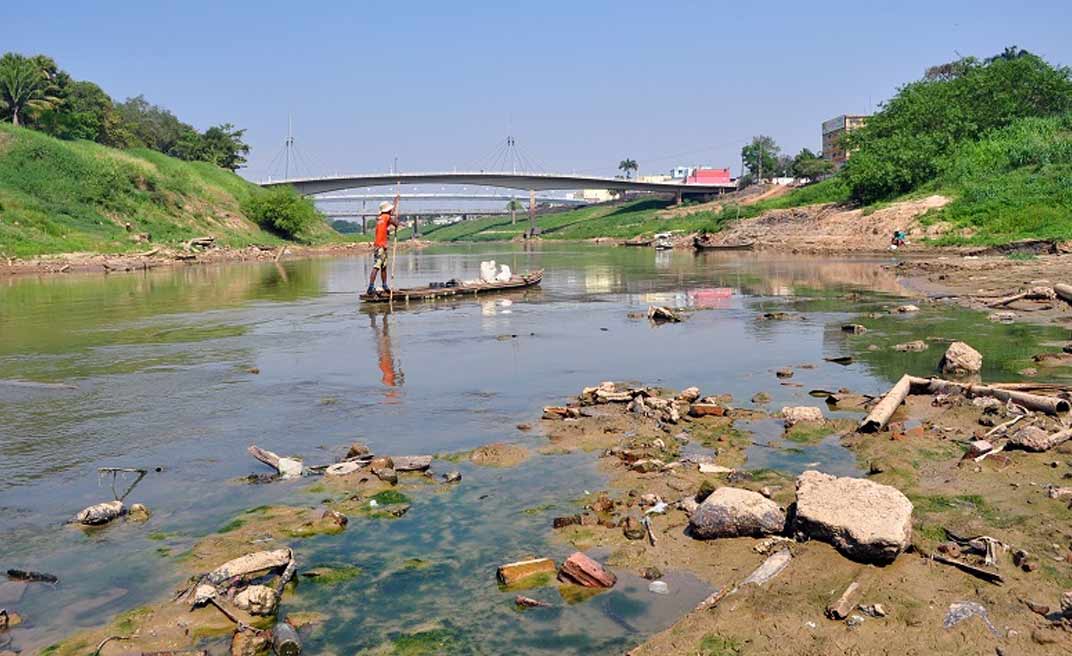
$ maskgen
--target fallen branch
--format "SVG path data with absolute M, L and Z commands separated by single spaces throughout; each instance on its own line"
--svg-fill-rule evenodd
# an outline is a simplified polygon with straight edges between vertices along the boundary
M 641 520 L 641 522 L 645 528 L 648 537 L 651 545 L 653 548 L 656 544 L 656 538 L 652 527 L 651 522 L 649 517 L 645 515 Z
M 292 556 L 290 561 L 279 578 L 276 583 L 275 590 L 276 596 L 280 598 L 282 597 L 283 590 L 289 581 L 294 577 L 296 570 L 296 559 Z
M 1021 299 L 1034 300 L 1053 300 L 1056 295 L 1055 288 L 1041 286 L 1032 288 L 1024 292 L 1005 297 L 994 302 L 988 304 L 987 307 L 992 308 L 1002 307 Z
M 870 433 L 877 432 L 884 428 L 896 410 L 905 400 L 911 390 L 912 378 L 905 374 L 872 410 L 869 414 L 861 423 L 858 430 L 863 433 Z
M 136 632 L 129 636 L 122 636 L 114 635 L 104 638 L 97 646 L 92 656 L 98 656 L 105 645 L 114 640 L 129 640 L 138 637 L 138 633 Z
M 994 398 L 1004 402 L 1011 401 L 1029 410 L 1042 412 L 1053 415 L 1069 412 L 1071 407 L 1068 400 L 1016 391 L 985 385 L 976 385 L 968 383 L 961 383 L 934 378 L 929 378 L 910 377 L 913 392 L 919 390 L 930 394 L 946 393 L 958 393 L 969 398 L 983 396 Z
M 124 501 L 137 484 L 147 475 L 147 469 L 135 468 L 102 467 L 98 469 L 98 476 L 109 473 L 112 473 L 112 486 L 113 496 L 116 501 Z M 123 494 L 119 495 L 115 487 L 117 478 L 119 473 L 134 473 L 138 474 L 137 478 L 131 483 Z
M 998 425 L 993 428 L 985 434 L 985 437 L 989 437 L 998 432 L 1002 430 L 1010 427 L 1014 425 L 1027 415 L 1019 415 L 1010 420 Z
M 1004 579 L 999 573 L 988 570 L 957 560 L 937 554 L 933 554 L 931 559 L 937 562 L 955 567 L 978 578 L 997 585 L 1003 585 Z

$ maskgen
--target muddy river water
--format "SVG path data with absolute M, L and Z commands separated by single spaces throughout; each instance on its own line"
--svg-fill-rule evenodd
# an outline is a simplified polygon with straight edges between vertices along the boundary
M 61 579 L 57 586 L 32 586 L 14 606 L 27 619 L 14 644 L 30 654 L 85 626 L 105 624 L 113 615 L 165 598 L 183 577 L 176 562 L 197 538 L 218 530 L 245 509 L 272 503 L 316 504 L 315 492 L 297 492 L 294 484 L 247 485 L 237 479 L 264 469 L 244 452 L 250 443 L 313 462 L 330 462 L 350 441 L 361 440 L 379 454 L 448 454 L 496 441 L 518 442 L 535 452 L 546 440 L 514 426 L 537 422 L 541 410 L 603 380 L 623 380 L 731 394 L 741 406 L 761 390 L 772 397 L 771 407 L 816 403 L 807 390 L 818 388 L 880 394 L 903 373 L 930 374 L 940 351 L 900 354 L 888 346 L 918 338 L 968 338 L 987 355 L 985 378 L 1012 380 L 1042 342 L 1063 338 L 1055 329 L 999 324 L 955 308 L 927 305 L 915 316 L 890 315 L 905 290 L 875 261 L 713 254 L 549 244 L 528 249 L 512 245 L 434 248 L 399 257 L 397 286 L 478 276 L 480 260 L 494 259 L 518 271 L 545 269 L 542 287 L 492 298 L 384 311 L 359 308 L 355 293 L 367 281 L 370 263 L 361 257 L 181 268 L 134 274 L 13 278 L 0 282 L 0 567 L 48 571 Z M 362 575 L 333 587 L 304 586 L 284 599 L 284 611 L 310 610 L 327 616 L 305 636 L 307 653 L 422 652 L 415 636 L 434 639 L 446 653 L 617 653 L 671 624 L 711 591 L 684 571 L 667 573 L 671 595 L 651 594 L 646 581 L 622 572 L 621 584 L 606 594 L 539 613 L 518 613 L 493 577 L 497 564 L 537 554 L 561 560 L 571 549 L 549 535 L 552 516 L 576 512 L 578 499 L 603 485 L 594 454 L 537 455 L 516 468 L 483 468 L 464 462 L 435 462 L 435 471 L 461 470 L 463 483 L 416 497 L 407 515 L 392 521 L 356 518 L 344 533 L 301 541 L 300 562 L 358 566 Z M 129 498 L 153 509 L 152 520 L 85 531 L 66 524 L 78 509 L 112 498 L 110 480 L 97 478 L 98 466 L 155 467 Z M 775 431 L 757 421 L 748 465 L 797 472 L 808 466 L 839 474 L 859 472 L 852 454 L 832 440 L 809 446 L 779 444 Z M 696 308 L 684 323 L 658 326 L 635 316 L 652 304 Z M 867 335 L 848 335 L 840 325 L 875 312 Z M 763 313 L 789 311 L 803 318 L 765 322 Z M 780 384 L 774 371 L 794 367 L 793 386 Z M 847 367 L 823 359 L 852 354 Z

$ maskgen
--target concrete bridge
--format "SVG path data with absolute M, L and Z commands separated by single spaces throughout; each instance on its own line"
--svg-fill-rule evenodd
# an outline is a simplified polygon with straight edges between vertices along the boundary
M 627 179 L 567 174 L 545 174 L 478 171 L 473 172 L 389 173 L 332 176 L 300 178 L 262 182 L 260 186 L 269 187 L 291 184 L 302 195 L 312 195 L 347 189 L 416 184 L 441 184 L 483 186 L 522 190 L 529 192 L 572 189 L 600 189 L 674 194 L 679 199 L 686 197 L 711 197 L 736 189 L 735 183 L 711 184 L 685 184 L 681 182 L 641 182 Z
M 464 201 L 480 201 L 503 202 L 511 200 L 523 200 L 518 194 L 464 193 L 455 193 L 443 192 L 441 193 L 402 193 L 399 198 L 403 201 Z M 328 196 L 318 196 L 313 199 L 318 203 L 394 200 L 395 193 L 383 193 L 359 194 L 351 194 Z M 539 204 L 578 206 L 589 204 L 587 200 L 547 196 L 536 196 L 535 201 Z

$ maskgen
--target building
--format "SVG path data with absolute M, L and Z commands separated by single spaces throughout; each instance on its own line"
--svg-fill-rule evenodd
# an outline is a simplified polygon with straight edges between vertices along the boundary
M 638 176 L 635 181 L 649 183 L 664 183 L 673 181 L 673 177 L 670 175 L 647 175 L 643 176 Z
M 845 134 L 863 127 L 869 117 L 865 115 L 842 115 L 822 123 L 822 157 L 841 167 L 849 157 L 849 153 L 841 146 L 840 141 Z
M 670 176 L 673 180 L 683 180 L 690 176 L 696 168 L 704 168 L 702 167 L 676 166 L 671 170 Z
M 709 168 L 697 167 L 686 177 L 685 184 L 731 184 L 731 177 L 729 168 Z
M 588 203 L 596 203 L 607 202 L 616 198 L 616 193 L 612 191 L 604 189 L 585 189 L 568 194 L 570 198 L 584 201 Z

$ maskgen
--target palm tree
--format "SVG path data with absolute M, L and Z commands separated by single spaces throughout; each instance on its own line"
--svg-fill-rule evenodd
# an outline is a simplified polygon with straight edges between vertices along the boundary
M 508 201 L 506 209 L 510 211 L 511 215 L 511 225 L 516 224 L 516 211 L 524 208 L 523 204 L 515 198 Z
M 618 169 L 621 170 L 625 175 L 626 179 L 631 179 L 631 172 L 634 172 L 638 170 L 638 165 L 635 160 L 628 158 L 619 162 Z
M 51 81 L 33 60 L 15 53 L 6 53 L 0 59 L 0 108 L 11 114 L 12 123 L 17 126 L 20 121 L 20 114 L 24 116 L 30 110 L 50 109 L 61 100 L 52 94 L 56 91 Z

